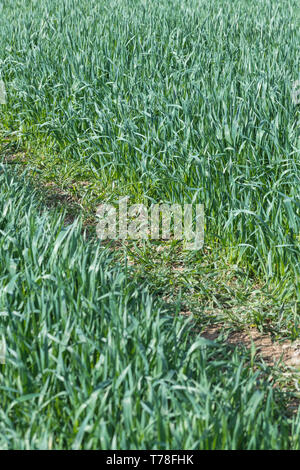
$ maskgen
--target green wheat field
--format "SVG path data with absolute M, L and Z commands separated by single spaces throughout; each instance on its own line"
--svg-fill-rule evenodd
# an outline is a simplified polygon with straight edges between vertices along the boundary
M 269 334 L 276 343 L 300 338 L 300 107 L 292 96 L 293 83 L 300 79 L 300 18 L 298 0 L 0 0 L 0 80 L 5 84 L 6 98 L 0 106 L 0 449 L 300 449 L 300 372 L 277 363 L 271 367 L 252 349 L 231 347 L 226 341 L 226 331 L 252 329 Z M 100 242 L 95 235 L 95 215 L 98 204 L 113 203 L 128 195 L 131 203 L 203 204 L 205 209 L 205 241 L 202 249 L 185 253 L 179 240 Z M 221 324 L 220 337 L 213 341 L 203 338 L 203 329 Z

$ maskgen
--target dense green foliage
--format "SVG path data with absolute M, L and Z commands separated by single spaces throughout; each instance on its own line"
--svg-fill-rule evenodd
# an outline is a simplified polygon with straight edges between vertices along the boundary
M 6 128 L 13 129 L 21 139 L 32 142 L 35 147 L 47 142 L 49 152 L 58 156 L 62 163 L 71 159 L 84 161 L 98 177 L 99 186 L 109 186 L 117 180 L 120 191 L 137 200 L 189 202 L 205 203 L 207 237 L 220 240 L 234 254 L 239 246 L 238 252 L 255 271 L 271 278 L 281 278 L 283 294 L 295 292 L 299 270 L 299 180 L 299 108 L 291 100 L 292 83 L 299 78 L 299 27 L 297 15 L 297 1 L 253 0 L 207 2 L 198 0 L 150 1 L 137 0 L 89 1 L 65 0 L 22 1 L 14 0 L 3 3 L 0 26 L 0 70 L 8 91 L 8 105 L 0 114 Z
M 93 181 L 93 195 L 85 194 L 91 208 L 106 199 L 113 202 L 120 195 L 129 195 L 132 202 L 185 202 L 204 203 L 206 216 L 206 241 L 219 244 L 230 261 L 247 268 L 247 274 L 276 283 L 279 315 L 294 315 L 299 304 L 300 240 L 299 106 L 291 100 L 292 83 L 299 78 L 299 31 L 297 0 L 110 0 L 0 0 L 0 79 L 5 83 L 8 101 L 0 107 L 0 134 L 37 157 L 33 165 L 44 175 L 78 175 L 81 167 L 85 178 Z M 157 297 L 150 295 L 145 282 L 138 283 L 128 267 L 116 262 L 115 257 L 96 243 L 84 240 L 79 223 L 65 227 L 62 215 L 44 212 L 27 179 L 0 167 L 0 330 L 7 342 L 6 365 L 0 366 L 0 448 L 204 448 L 299 448 L 300 417 L 286 417 L 283 397 L 268 379 L 268 371 L 251 363 L 250 353 L 234 352 L 220 343 L 210 343 L 197 336 L 179 314 L 171 315 Z M 292 335 L 299 334 L 297 324 Z
M 168 316 L 144 289 L 139 289 L 131 282 L 126 269 L 116 265 L 106 251 L 100 250 L 98 244 L 86 244 L 76 223 L 65 227 L 61 216 L 40 211 L 26 180 L 16 178 L 1 168 L 0 179 L 0 296 L 1 330 L 7 342 L 7 356 L 0 375 L 0 448 L 160 448 L 201 448 L 299 448 L 300 421 L 287 418 L 278 402 L 280 392 L 273 391 L 272 384 L 267 384 L 265 373 L 253 370 L 249 356 L 236 353 L 221 345 L 196 337 L 182 316 Z

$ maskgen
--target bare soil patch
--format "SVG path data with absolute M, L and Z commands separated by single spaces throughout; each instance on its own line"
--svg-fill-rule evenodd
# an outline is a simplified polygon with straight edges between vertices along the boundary
M 225 340 L 227 344 L 239 347 L 243 346 L 250 349 L 253 343 L 254 344 L 257 354 L 263 359 L 265 363 L 271 366 L 282 361 L 285 365 L 295 368 L 300 368 L 300 340 L 293 342 L 286 340 L 282 342 L 273 342 L 271 336 L 268 334 L 259 332 L 256 328 L 251 328 L 248 330 L 244 331 L 229 331 Z M 216 340 L 224 330 L 222 326 L 216 325 L 218 326 L 210 326 L 205 329 L 202 334 L 203 337 L 210 340 Z

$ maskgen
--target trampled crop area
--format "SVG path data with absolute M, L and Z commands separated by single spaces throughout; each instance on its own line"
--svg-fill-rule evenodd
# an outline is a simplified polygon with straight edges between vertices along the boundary
M 296 0 L 187 1 L 97 0 L 0 1 L 0 78 L 6 86 L 6 104 L 0 104 L 0 181 L 0 330 L 6 343 L 6 364 L 0 365 L 0 448 L 9 448 L 194 449 L 299 448 L 300 417 L 290 412 L 289 401 L 298 399 L 298 378 L 284 379 L 286 373 L 261 363 L 253 350 L 235 349 L 221 340 L 210 342 L 197 334 L 211 322 L 242 329 L 254 326 L 277 340 L 299 338 L 300 208 L 300 108 L 292 88 L 299 78 L 299 8 Z M 199 251 L 184 253 L 178 240 L 105 245 L 94 237 L 96 207 L 103 202 L 112 203 L 127 195 L 132 203 L 203 204 L 205 212 L 205 244 Z

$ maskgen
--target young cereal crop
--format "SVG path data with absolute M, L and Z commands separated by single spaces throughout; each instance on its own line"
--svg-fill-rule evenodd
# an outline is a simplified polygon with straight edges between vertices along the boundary
M 30 184 L 34 172 L 36 185 L 54 182 L 70 196 L 79 181 L 90 185 L 78 202 L 94 214 L 99 203 L 130 195 L 131 203 L 205 204 L 205 248 L 189 258 L 195 272 L 211 247 L 217 247 L 229 266 L 236 265 L 259 284 L 268 283 L 275 301 L 280 305 L 279 323 L 287 319 L 288 333 L 295 338 L 300 333 L 295 321 L 291 328 L 291 310 L 296 317 L 299 313 L 300 233 L 300 107 L 290 94 L 294 83 L 299 79 L 299 9 L 297 0 L 32 0 L 0 0 L 0 81 L 6 88 L 0 106 L 0 142 L 10 155 L 9 164 L 28 165 L 27 175 L 0 167 L 0 338 L 1 342 L 0 381 L 0 448 L 171 449 L 299 449 L 299 415 L 288 414 L 285 394 L 272 384 L 268 368 L 256 363 L 250 353 L 234 350 L 219 342 L 212 343 L 196 335 L 191 323 L 185 321 L 176 306 L 171 314 L 147 285 L 147 275 L 140 283 L 136 273 L 99 242 L 84 239 L 80 222 L 67 225 L 59 211 L 47 212 Z
M 107 251 L 99 249 L 98 244 L 86 244 L 77 223 L 64 227 L 62 215 L 43 211 L 29 184 L 2 167 L 0 173 L 0 296 L 1 332 L 5 332 L 6 348 L 6 362 L 0 375 L 0 447 L 24 449 L 117 449 L 234 449 L 299 448 L 300 426 L 298 415 L 292 419 L 286 415 L 282 393 L 267 382 L 268 370 L 252 368 L 249 354 L 234 352 L 227 347 L 204 339 L 192 333 L 191 324 L 178 315 L 167 315 L 161 304 L 130 280 L 130 273 L 113 261 Z

